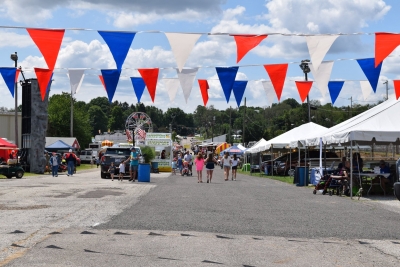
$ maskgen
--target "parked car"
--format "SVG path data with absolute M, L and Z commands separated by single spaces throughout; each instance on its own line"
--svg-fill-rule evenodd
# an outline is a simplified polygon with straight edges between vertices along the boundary
M 280 175 L 288 175 L 289 170 L 294 169 L 299 165 L 302 166 L 306 166 L 304 161 L 305 157 L 305 152 L 304 150 L 300 152 L 300 162 L 299 164 L 298 152 L 292 153 L 288 153 L 277 158 L 272 161 L 273 165 L 274 173 Z M 308 167 L 313 168 L 319 166 L 319 160 L 320 154 L 319 150 L 307 150 L 307 155 L 306 159 Z M 323 165 L 325 164 L 324 159 L 326 156 L 326 167 L 331 167 L 332 166 L 337 167 L 333 164 L 341 162 L 339 156 L 334 152 L 327 151 L 325 156 L 325 152 L 323 152 Z M 271 161 L 268 161 L 263 163 L 268 166 L 270 173 L 271 167 Z
M 130 148 L 116 147 L 110 147 L 105 150 L 105 151 L 100 160 L 101 172 L 101 177 L 102 179 L 106 178 L 110 178 L 110 173 L 109 175 L 108 171 L 112 161 L 114 164 L 117 167 L 119 166 L 121 162 L 127 160 L 130 156 Z M 129 160 L 125 165 L 126 175 L 129 175 Z M 137 153 L 141 154 L 141 151 L 139 147 L 135 147 Z M 118 167 L 114 175 L 119 175 L 119 170 Z

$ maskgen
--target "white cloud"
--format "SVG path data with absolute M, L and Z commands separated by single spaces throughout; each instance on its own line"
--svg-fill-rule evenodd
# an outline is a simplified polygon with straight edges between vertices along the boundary
M 23 48 L 28 46 L 35 45 L 34 44 L 31 38 L 26 34 L 22 35 L 8 30 L 0 30 L 0 48 L 10 46 L 14 47 Z

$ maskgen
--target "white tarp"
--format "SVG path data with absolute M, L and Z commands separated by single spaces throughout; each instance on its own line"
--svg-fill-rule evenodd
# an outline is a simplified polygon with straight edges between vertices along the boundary
M 324 144 L 344 144 L 348 145 L 351 141 L 355 141 L 357 144 L 364 145 L 370 145 L 374 143 L 379 144 L 387 144 L 391 143 L 396 144 L 400 144 L 400 121 L 397 117 L 400 112 L 400 102 L 393 98 L 386 101 L 356 116 L 330 128 L 321 134 L 313 134 L 314 138 L 306 138 L 306 146 L 315 146 L 319 145 L 319 138 L 321 137 Z
M 297 140 L 300 140 L 304 138 L 304 139 L 312 133 L 317 133 L 322 132 L 327 130 L 327 128 L 312 122 L 310 122 L 294 128 L 274 138 L 269 140 L 264 146 L 262 151 L 270 149 L 271 145 L 274 148 L 297 147 L 298 147 L 297 142 Z M 293 144 L 293 146 L 291 142 L 294 140 L 296 140 Z
M 262 148 L 266 145 L 267 141 L 263 138 L 260 140 L 250 148 L 246 150 L 245 151 L 246 155 L 248 153 L 256 153 L 266 150 Z

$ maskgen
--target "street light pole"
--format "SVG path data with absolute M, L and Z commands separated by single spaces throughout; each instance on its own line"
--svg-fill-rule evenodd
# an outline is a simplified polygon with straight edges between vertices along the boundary
M 18 83 L 19 82 L 15 81 L 14 91 L 15 107 L 15 143 L 17 147 L 19 146 L 18 137 Z M 16 54 L 11 54 L 11 61 L 12 59 L 15 63 L 15 68 L 17 68 L 18 60 L 17 52 L 14 53 Z
M 388 100 L 388 89 L 389 91 L 388 85 L 388 81 L 387 79 L 384 83 L 383 81 L 383 84 L 386 84 L 386 100 Z
M 70 126 L 70 136 L 73 137 L 73 94 L 71 90 L 71 111 Z
M 307 60 L 302 60 L 300 65 L 299 65 L 303 72 L 305 76 L 305 81 L 308 81 L 308 75 L 306 75 L 310 72 L 310 68 L 308 64 L 310 63 L 310 60 L 306 59 Z M 310 108 L 309 95 L 307 95 L 308 114 L 308 121 L 311 122 L 311 115 Z

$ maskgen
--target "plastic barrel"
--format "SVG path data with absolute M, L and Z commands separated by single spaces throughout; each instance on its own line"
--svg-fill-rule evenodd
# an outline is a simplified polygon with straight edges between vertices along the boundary
M 151 167 L 154 169 L 158 169 L 158 162 L 151 162 Z
M 144 163 L 143 164 L 139 164 L 138 169 L 138 182 L 150 182 L 150 164 Z
M 308 167 L 304 167 L 300 166 L 301 167 L 296 167 L 296 173 L 298 173 L 298 183 L 295 185 L 300 186 L 306 186 L 308 185 L 309 177 L 309 169 Z

